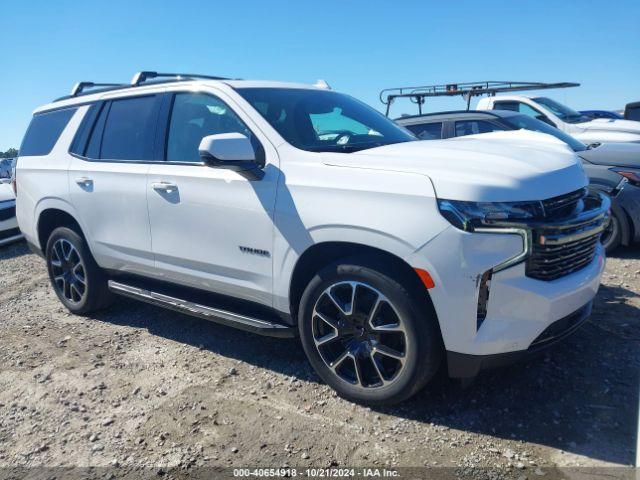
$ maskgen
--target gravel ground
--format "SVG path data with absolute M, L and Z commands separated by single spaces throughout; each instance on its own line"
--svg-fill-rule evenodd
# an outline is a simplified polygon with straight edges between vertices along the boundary
M 450 467 L 429 472 L 450 472 L 457 476 L 496 478 L 553 478 L 579 471 L 560 467 L 603 467 L 633 464 L 635 454 L 640 362 L 640 248 L 624 249 L 608 263 L 592 319 L 570 338 L 537 360 L 484 374 L 466 388 L 440 377 L 414 399 L 392 408 L 371 409 L 342 400 L 315 375 L 296 341 L 261 337 L 121 298 L 108 310 L 89 317 L 72 316 L 61 306 L 48 284 L 44 263 L 21 243 L 0 249 L 0 476 L 15 467 L 112 467 L 103 471 L 138 476 L 142 472 L 179 478 L 204 467 L 425 467 Z

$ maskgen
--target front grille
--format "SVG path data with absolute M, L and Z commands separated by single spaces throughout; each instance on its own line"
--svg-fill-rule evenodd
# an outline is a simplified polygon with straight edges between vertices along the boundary
M 602 197 L 589 194 L 586 188 L 569 194 L 543 201 L 545 212 L 545 221 L 534 225 L 532 231 L 532 237 L 531 253 L 526 263 L 526 275 L 531 278 L 548 281 L 557 279 L 577 271 L 589 265 L 593 260 L 600 240 L 600 236 L 607 222 L 607 216 L 602 207 L 603 203 Z
M 544 245 L 534 244 L 531 255 L 528 260 L 526 266 L 526 275 L 532 278 L 543 280 L 553 280 L 574 272 L 588 265 L 593 259 L 599 242 L 600 232 L 586 238 L 566 243 L 562 245 Z
M 549 199 L 542 202 L 544 209 L 546 219 L 561 218 L 566 217 L 572 214 L 577 209 L 579 202 L 588 194 L 587 187 L 579 190 L 560 196 Z

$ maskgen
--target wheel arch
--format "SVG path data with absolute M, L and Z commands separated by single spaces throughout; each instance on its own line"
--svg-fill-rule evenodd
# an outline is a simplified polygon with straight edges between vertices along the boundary
M 428 307 L 437 320 L 437 315 L 428 291 L 413 268 L 403 259 L 395 254 L 382 249 L 363 244 L 344 241 L 327 241 L 311 245 L 298 258 L 292 273 L 289 284 L 289 306 L 292 320 L 297 323 L 297 316 L 300 300 L 305 289 L 315 274 L 323 267 L 338 260 L 358 255 L 369 255 L 384 262 L 384 266 L 400 276 L 412 293 L 419 295 L 423 294 Z
M 80 224 L 74 216 L 66 210 L 52 206 L 42 210 L 38 215 L 36 225 L 36 231 L 40 248 L 43 254 L 45 253 L 46 245 L 51 234 L 56 228 L 64 226 L 71 228 L 86 240 L 84 233 Z

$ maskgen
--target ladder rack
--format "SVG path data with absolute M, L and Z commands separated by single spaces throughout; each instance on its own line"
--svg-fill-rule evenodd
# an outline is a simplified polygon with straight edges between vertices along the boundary
M 501 92 L 509 92 L 535 90 L 577 87 L 580 83 L 566 82 L 551 83 L 537 82 L 489 81 L 482 81 L 480 82 L 454 83 L 437 85 L 389 88 L 380 91 L 380 101 L 386 105 L 386 113 L 388 117 L 391 104 L 398 98 L 407 98 L 418 105 L 419 114 L 422 114 L 422 107 L 427 97 L 462 96 L 465 100 L 469 111 L 471 98 L 475 96 L 488 95 L 492 96 Z

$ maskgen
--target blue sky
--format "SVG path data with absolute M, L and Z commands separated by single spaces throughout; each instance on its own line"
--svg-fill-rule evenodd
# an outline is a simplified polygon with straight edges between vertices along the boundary
M 382 110 L 377 94 L 383 87 L 483 80 L 580 81 L 582 87 L 547 93 L 574 108 L 622 108 L 626 102 L 640 100 L 640 2 L 636 0 L 580 1 L 559 0 L 515 1 L 361 1 L 248 1 L 225 2 L 192 0 L 182 2 L 108 1 L 57 1 L 0 0 L 1 29 L 0 56 L 5 69 L 0 79 L 0 150 L 18 147 L 34 108 L 68 92 L 78 80 L 128 82 L 136 70 L 181 71 L 245 78 L 286 80 L 312 83 L 322 77 L 336 90 L 347 92 Z M 456 98 L 429 102 L 428 111 L 463 107 L 463 101 Z M 407 104 L 393 108 L 394 116 L 414 110 Z

